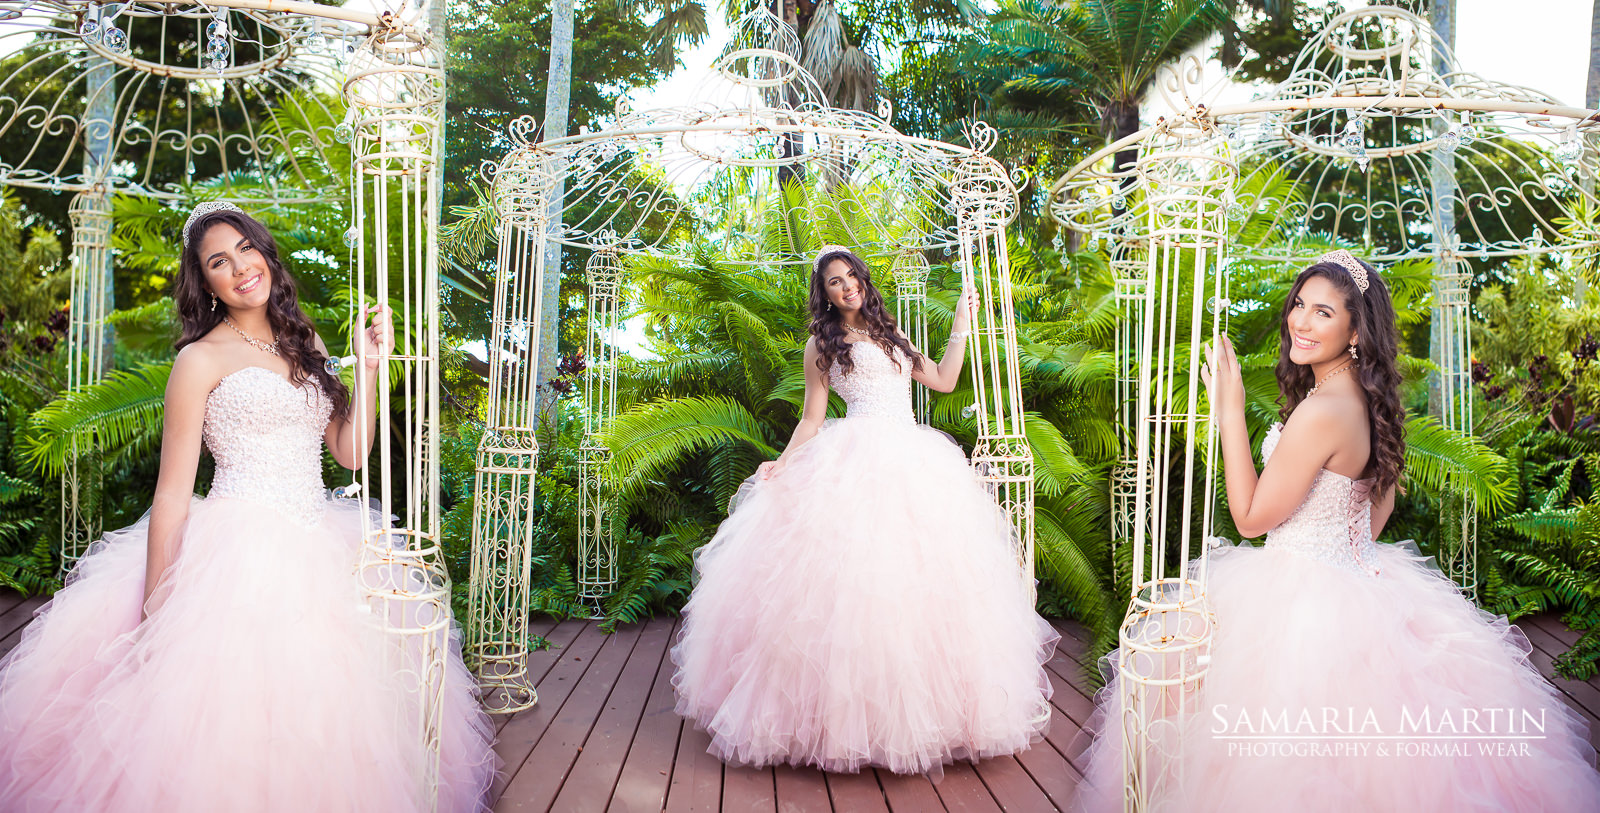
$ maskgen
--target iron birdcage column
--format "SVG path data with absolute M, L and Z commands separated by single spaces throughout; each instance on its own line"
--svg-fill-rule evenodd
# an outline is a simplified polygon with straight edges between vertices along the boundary
M 619 326 L 620 294 L 625 271 L 615 248 L 605 247 L 594 252 L 586 264 L 589 300 L 589 319 L 586 334 L 583 388 L 583 436 L 580 447 L 579 476 L 580 495 L 578 555 L 579 599 L 595 607 L 595 617 L 603 616 L 601 602 L 615 589 L 617 578 L 617 556 L 610 486 L 604 474 L 611 455 L 603 437 L 617 411 L 617 331 Z
M 486 706 L 493 713 L 510 713 L 533 706 L 538 697 L 526 674 L 536 488 L 540 446 L 537 439 L 539 375 L 536 362 L 541 332 L 542 280 L 549 253 L 545 250 L 551 170 L 543 157 L 521 150 L 498 168 L 493 177 L 494 203 L 500 217 L 489 343 L 489 375 L 484 433 L 477 450 L 471 574 L 467 639 Z
M 99 381 L 110 362 L 105 332 L 108 301 L 105 294 L 110 278 L 110 234 L 112 219 L 110 202 L 102 188 L 75 195 L 68 211 L 72 226 L 71 274 L 67 344 L 67 392 L 76 392 Z M 102 534 L 101 501 L 103 474 L 96 450 L 97 438 L 86 434 L 74 436 L 61 477 L 61 571 L 64 577 Z
M 352 65 L 344 86 L 353 132 L 352 222 L 346 239 L 353 247 L 354 302 L 391 303 L 396 345 L 375 368 L 377 466 L 363 466 L 359 473 L 360 493 L 375 498 L 377 512 L 363 512 L 364 531 L 356 573 L 374 619 L 394 643 L 392 668 L 403 676 L 419 699 L 413 714 L 432 757 L 422 781 L 432 794 L 437 792 L 444 677 L 450 644 L 450 584 L 442 553 L 439 450 L 440 309 L 437 240 L 439 150 L 438 127 L 443 116 L 444 81 L 437 41 L 410 30 L 394 29 L 377 32 Z M 367 401 L 358 391 L 352 408 L 359 448 L 366 445 Z
M 977 291 L 980 304 L 968 340 L 977 434 L 971 462 L 1012 524 L 1014 552 L 1031 600 L 1036 591 L 1034 560 L 1034 461 L 1026 433 L 1022 399 L 1014 303 L 1006 234 L 1016 187 L 993 159 L 976 156 L 959 161 L 951 184 L 959 237 L 959 266 L 963 288 Z M 988 125 L 979 125 L 969 137 L 976 143 L 990 143 Z
M 928 352 L 927 337 L 927 283 L 930 272 L 929 263 L 922 252 L 914 248 L 905 248 L 896 258 L 892 274 L 896 289 L 896 320 L 913 346 L 924 353 Z M 925 387 L 914 386 L 912 395 L 915 420 L 926 425 L 929 418 L 929 395 Z

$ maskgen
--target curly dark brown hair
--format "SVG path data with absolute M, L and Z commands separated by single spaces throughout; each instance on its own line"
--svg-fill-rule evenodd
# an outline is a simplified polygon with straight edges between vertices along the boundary
M 1286 420 L 1314 383 L 1311 367 L 1290 361 L 1291 335 L 1287 321 L 1302 288 L 1309 279 L 1320 276 L 1328 280 L 1343 297 L 1359 342 L 1359 362 L 1352 371 L 1365 394 L 1371 431 L 1370 468 L 1374 475 L 1378 495 L 1396 486 L 1404 469 L 1406 411 L 1400 401 L 1401 378 L 1397 365 L 1399 339 L 1394 308 L 1385 281 L 1373 267 L 1362 261 L 1367 270 L 1368 290 L 1363 294 L 1346 268 L 1333 262 L 1320 262 L 1303 270 L 1297 277 L 1284 304 L 1280 326 L 1280 352 L 1275 371 L 1280 391 L 1280 417 Z
M 281 261 L 278 246 L 265 226 L 243 213 L 224 210 L 203 215 L 190 227 L 190 238 L 181 255 L 179 274 L 174 284 L 173 294 L 181 325 L 181 334 L 174 347 L 180 349 L 200 339 L 221 323 L 227 311 L 225 305 L 212 311 L 211 292 L 206 283 L 199 247 L 206 232 L 217 224 L 226 223 L 236 228 L 265 259 L 271 271 L 271 287 L 267 310 L 268 321 L 277 340 L 279 353 L 290 365 L 290 382 L 297 386 L 314 377 L 333 404 L 332 420 L 341 420 L 350 414 L 349 391 L 337 377 L 327 372 L 324 365 L 327 357 L 316 349 L 314 325 L 299 305 L 297 284 Z
M 809 332 L 816 337 L 819 354 L 818 367 L 826 373 L 836 361 L 844 375 L 853 371 L 853 362 L 845 336 L 842 313 L 831 307 L 825 286 L 824 271 L 835 259 L 843 260 L 851 266 L 862 288 L 861 313 L 867 324 L 871 340 L 878 345 L 899 369 L 899 362 L 895 359 L 893 350 L 897 347 L 911 360 L 913 370 L 921 371 L 923 358 L 900 333 L 895 320 L 885 308 L 881 294 L 872 282 L 869 268 L 859 256 L 847 250 L 835 250 L 822 254 L 814 264 L 809 287 L 808 305 L 811 317 Z

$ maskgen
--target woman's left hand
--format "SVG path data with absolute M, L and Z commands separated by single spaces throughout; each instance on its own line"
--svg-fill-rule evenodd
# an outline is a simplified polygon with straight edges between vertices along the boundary
M 1206 387 L 1212 403 L 1214 415 L 1235 410 L 1242 410 L 1245 396 L 1241 369 L 1231 342 L 1224 333 L 1205 346 L 1206 361 L 1201 365 L 1200 376 Z
M 386 304 L 374 304 L 363 310 L 363 317 L 370 316 L 370 322 L 363 332 L 362 340 L 358 346 L 358 355 L 364 362 L 367 370 L 376 370 L 384 358 L 394 348 L 394 335 L 392 319 L 392 309 Z
M 979 306 L 979 300 L 977 292 L 974 288 L 968 287 L 963 290 L 956 307 L 953 327 L 958 332 L 969 328 L 971 323 L 977 317 Z

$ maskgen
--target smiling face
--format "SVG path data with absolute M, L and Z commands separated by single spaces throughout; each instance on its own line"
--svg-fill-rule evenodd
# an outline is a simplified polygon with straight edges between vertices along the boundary
M 832 260 L 823 271 L 823 285 L 828 299 L 835 308 L 843 312 L 859 311 L 863 304 L 865 293 L 862 282 L 849 262 L 837 258 Z
M 1307 278 L 1291 301 L 1286 320 L 1289 337 L 1289 360 L 1299 365 L 1315 365 L 1347 355 L 1351 343 L 1360 343 L 1353 326 L 1353 316 L 1346 303 L 1344 294 L 1324 276 L 1318 275 Z
M 212 225 L 200 238 L 198 252 L 207 288 L 231 311 L 236 311 L 264 307 L 270 298 L 272 285 L 272 272 L 265 256 L 252 242 L 230 223 L 223 222 Z

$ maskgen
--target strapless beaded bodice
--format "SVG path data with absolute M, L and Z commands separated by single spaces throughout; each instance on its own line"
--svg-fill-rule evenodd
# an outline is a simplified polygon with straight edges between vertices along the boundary
M 1371 532 L 1371 479 L 1355 480 L 1322 468 L 1318 473 L 1306 498 L 1292 515 L 1267 534 L 1266 547 L 1289 550 L 1341 568 L 1373 575 L 1378 575 L 1376 549 Z M 1261 444 L 1264 462 L 1272 455 L 1280 436 L 1282 424 L 1274 424 Z
M 325 509 L 327 499 L 320 466 L 323 435 L 332 411 L 332 403 L 312 380 L 297 388 L 275 371 L 259 367 L 248 367 L 224 377 L 208 396 L 203 424 L 203 439 L 217 463 L 210 496 L 245 499 L 273 506 L 301 524 L 315 525 Z
M 911 363 L 902 351 L 895 347 L 893 361 L 884 352 L 881 346 L 872 341 L 861 341 L 848 345 L 855 365 L 849 374 L 844 374 L 836 361 L 829 370 L 830 384 L 847 405 L 847 418 L 863 417 L 886 418 L 909 423 L 914 422 L 911 404 Z

